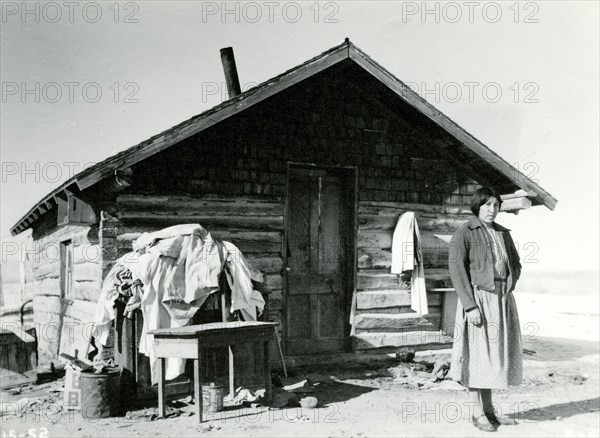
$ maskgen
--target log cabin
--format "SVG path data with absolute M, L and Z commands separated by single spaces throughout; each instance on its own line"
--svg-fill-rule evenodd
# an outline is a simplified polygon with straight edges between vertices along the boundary
M 90 326 L 103 279 L 118 258 L 130 250 L 139 233 L 181 223 L 199 223 L 216 237 L 234 242 L 255 267 L 266 273 L 267 319 L 279 322 L 284 353 L 292 358 L 313 355 L 387 351 L 402 346 L 437 348 L 450 345 L 457 296 L 452 290 L 447 267 L 447 238 L 471 216 L 468 205 L 471 193 L 482 185 L 491 186 L 503 194 L 505 210 L 513 211 L 541 205 L 553 210 L 558 200 L 430 104 L 347 39 L 343 43 L 241 94 L 231 51 L 221 51 L 231 98 L 218 105 L 82 171 L 41 199 L 10 230 L 15 235 L 31 228 L 37 256 L 31 257 L 33 275 L 26 285 L 33 290 L 35 320 L 40 328 L 38 349 L 40 368 L 57 362 L 59 352 L 86 353 L 85 328 Z M 410 284 L 390 272 L 392 236 L 398 217 L 406 211 L 415 212 L 422 239 L 429 314 L 422 316 L 410 310 Z

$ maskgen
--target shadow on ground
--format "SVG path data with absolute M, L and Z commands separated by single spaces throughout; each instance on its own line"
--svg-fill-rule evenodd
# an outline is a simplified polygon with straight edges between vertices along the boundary
M 572 402 L 556 404 L 541 407 L 535 406 L 535 403 L 526 404 L 523 406 L 524 410 L 518 413 L 507 415 L 516 419 L 523 423 L 534 423 L 542 421 L 555 421 L 581 414 L 590 413 L 596 413 L 600 412 L 600 398 L 595 398 Z
M 581 357 L 600 353 L 599 343 L 595 341 L 579 340 L 575 339 L 542 337 L 535 336 L 529 337 L 523 334 L 523 345 L 525 349 L 534 351 L 536 353 L 526 356 L 529 360 L 548 361 L 573 360 Z
M 318 386 L 314 394 L 310 394 L 318 398 L 320 406 L 324 407 L 331 404 L 345 402 L 351 399 L 359 397 L 367 393 L 377 390 L 377 388 L 371 388 L 338 381 L 331 380 L 329 381 L 321 382 Z

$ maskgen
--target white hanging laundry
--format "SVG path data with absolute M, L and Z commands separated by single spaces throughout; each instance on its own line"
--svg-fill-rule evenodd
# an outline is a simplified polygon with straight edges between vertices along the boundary
M 265 302 L 259 291 L 254 290 L 252 280 L 263 282 L 262 274 L 250 265 L 236 246 L 228 242 L 217 243 L 206 230 L 196 223 L 170 227 L 153 233 L 145 233 L 133 243 L 136 250 L 120 258 L 105 279 L 96 312 L 93 334 L 101 345 L 106 345 L 111 322 L 115 318 L 114 303 L 119 293 L 115 286 L 117 275 L 124 270 L 129 270 L 133 280 L 139 280 L 143 285 L 140 307 L 144 319 L 139 342 L 139 351 L 149 357 L 152 384 L 158 381 L 156 356 L 153 337 L 148 331 L 163 328 L 176 328 L 186 326 L 211 293 L 219 291 L 219 277 L 224 265 L 231 292 L 231 313 L 238 309 L 246 321 L 257 321 L 257 312 L 264 310 Z M 172 358 L 166 364 L 166 379 L 171 380 L 184 372 L 185 360 Z
M 244 309 L 251 314 L 256 314 L 255 307 L 252 301 L 254 291 L 252 280 L 263 282 L 262 274 L 253 268 L 246 260 L 239 249 L 231 243 L 224 241 L 223 244 L 226 254 L 225 260 L 227 265 L 226 273 L 229 286 L 231 290 L 231 312 Z M 255 316 L 252 320 L 256 320 Z
M 391 273 L 396 274 L 400 274 L 406 271 L 412 271 L 411 282 L 411 309 L 423 316 L 428 313 L 427 295 L 425 283 L 424 271 L 419 229 L 414 212 L 406 212 L 400 216 L 393 234 L 392 249 L 392 256 Z
M 116 286 L 119 282 L 117 276 L 130 269 L 137 264 L 140 255 L 135 252 L 129 252 L 118 259 L 105 278 L 98 300 L 91 334 L 100 345 L 106 345 L 112 322 L 116 318 L 114 307 L 115 302 L 119 294 L 118 288 Z

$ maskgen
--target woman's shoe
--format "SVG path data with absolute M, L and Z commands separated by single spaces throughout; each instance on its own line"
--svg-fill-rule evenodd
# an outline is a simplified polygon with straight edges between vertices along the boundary
M 497 427 L 501 425 L 516 425 L 519 423 L 513 418 L 506 417 L 502 417 L 498 418 L 494 413 L 485 413 L 485 415 L 491 424 Z
M 487 432 L 493 432 L 497 430 L 497 427 L 490 422 L 485 414 L 478 417 L 472 416 L 471 421 L 479 430 Z

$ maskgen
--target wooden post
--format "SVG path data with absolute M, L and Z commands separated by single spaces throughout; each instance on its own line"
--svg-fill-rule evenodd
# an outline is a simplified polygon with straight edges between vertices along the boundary
M 265 398 L 267 405 L 271 405 L 272 401 L 271 375 L 270 366 L 270 362 L 269 341 L 267 340 L 263 341 L 264 368 L 265 390 Z
M 198 343 L 198 353 L 197 351 L 198 358 L 194 360 L 194 390 L 196 401 L 197 412 L 200 424 L 203 420 L 203 398 L 201 380 L 202 372 L 202 362 L 203 358 L 202 353 L 202 348 L 199 341 Z
M 20 305 L 21 305 L 26 301 L 25 292 L 25 263 L 24 261 L 20 261 L 19 265 L 20 271 L 20 277 L 19 275 L 20 283 L 20 291 L 21 295 L 20 300 Z
M 235 388 L 234 365 L 234 354 L 232 346 L 228 346 L 228 364 L 229 392 L 229 396 L 231 401 L 233 401 L 235 397 Z M 226 297 L 223 291 L 221 294 L 221 303 L 222 320 L 225 324 L 228 319 L 226 305 Z
M 277 331 L 277 329 L 274 330 L 274 331 L 280 357 L 282 364 L 284 375 L 286 378 L 288 377 L 286 365 L 281 345 L 281 342 L 280 337 Z
M 231 401 L 233 401 L 235 397 L 235 387 L 234 364 L 234 351 L 232 346 L 228 346 L 228 351 L 229 383 L 229 396 Z
M 160 417 L 165 419 L 166 413 L 166 408 L 165 385 L 166 359 L 162 356 L 158 361 L 158 375 L 159 379 L 158 384 L 158 398 L 159 404 L 158 408 Z

